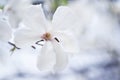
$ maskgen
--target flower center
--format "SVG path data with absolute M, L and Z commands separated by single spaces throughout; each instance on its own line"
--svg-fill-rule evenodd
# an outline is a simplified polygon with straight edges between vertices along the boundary
M 42 39 L 47 40 L 45 41 L 51 40 L 52 37 L 50 33 L 46 32 L 48 33 L 43 34 Z
M 52 41 L 52 39 L 53 35 L 52 37 L 51 33 L 47 32 L 41 36 L 42 39 L 34 43 L 41 46 L 43 46 L 43 44 L 41 44 L 41 42 L 46 41 Z M 60 42 L 58 38 L 56 37 L 53 38 L 53 39 L 57 41 L 59 43 Z M 32 45 L 30 46 L 34 49 L 36 49 L 36 47 Z

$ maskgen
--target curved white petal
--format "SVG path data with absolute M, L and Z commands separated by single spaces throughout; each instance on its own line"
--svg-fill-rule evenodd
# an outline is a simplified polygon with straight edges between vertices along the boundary
M 71 29 L 74 28 L 78 26 L 77 24 L 79 24 L 77 23 L 78 22 L 78 18 L 74 13 L 69 7 L 62 6 L 57 8 L 56 12 L 55 13 L 53 17 L 52 23 L 54 24 L 54 29 L 58 29 L 58 30 L 66 30 L 66 29 Z M 76 26 L 77 25 L 77 26 Z
M 7 41 L 11 38 L 12 34 L 12 31 L 7 22 L 2 19 L 2 15 L 3 17 L 2 12 L 1 10 L 0 15 L 0 40 Z
M 15 28 L 19 27 L 19 24 L 21 20 L 22 19 L 18 18 L 16 14 L 9 14 L 9 18 L 8 18 L 10 26 L 13 28 Z
M 16 11 L 14 10 L 18 11 L 22 9 L 23 9 L 29 5 L 31 5 L 31 1 L 29 0 L 9 0 L 7 4 L 7 6 L 6 4 L 4 9 L 6 13 L 7 11 L 11 10 L 13 10 Z
M 22 15 L 24 14 L 22 14 L 21 13 L 25 13 L 22 11 L 25 11 L 28 7 L 29 6 L 31 5 L 31 1 L 29 0 L 9 0 L 7 5 L 5 5 L 4 9 L 4 13 L 7 14 L 19 14 L 19 13 Z
M 35 32 L 34 30 L 25 28 L 21 28 L 23 29 L 18 30 L 13 34 L 15 35 L 14 39 L 16 46 L 20 47 L 27 46 L 25 45 L 30 46 L 34 44 L 35 44 L 35 42 L 39 41 L 41 38 L 41 33 Z
M 24 18 L 23 22 L 26 26 L 31 28 L 34 29 L 39 30 L 43 32 L 44 30 L 44 33 L 47 26 L 46 23 L 47 25 L 47 21 L 46 21 L 44 13 L 41 5 L 33 5 L 31 6 L 27 9 L 26 14 Z
M 54 48 L 54 50 L 56 54 L 56 64 L 54 66 L 54 70 L 57 71 L 63 70 L 66 66 L 68 62 L 68 58 L 67 53 L 63 51 L 63 50 L 58 42 L 54 40 L 52 43 Z
M 45 71 L 50 70 L 52 70 L 55 63 L 55 55 L 52 44 L 50 42 L 46 42 L 44 46 L 43 46 L 41 50 L 41 54 L 38 56 L 37 61 L 37 65 L 38 69 L 42 71 L 43 70 L 47 70 Z
M 4 13 L 8 15 L 9 19 L 9 24 L 10 22 L 11 27 L 16 28 L 17 28 L 22 19 L 23 17 L 24 19 L 24 15 L 27 8 L 30 4 L 30 1 L 28 0 L 10 0 L 7 5 L 6 5 L 4 9 Z
M 78 53 L 79 51 L 79 49 L 77 37 L 69 32 L 57 32 L 57 34 L 56 32 L 54 36 L 56 36 L 56 38 L 61 42 L 59 42 L 62 47 L 63 48 L 65 52 L 72 53 L 73 54 L 74 53 Z

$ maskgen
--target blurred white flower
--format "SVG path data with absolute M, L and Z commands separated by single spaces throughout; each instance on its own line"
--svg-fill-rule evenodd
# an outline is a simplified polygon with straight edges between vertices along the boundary
M 3 41 L 7 41 L 11 38 L 12 32 L 12 31 L 8 24 L 6 20 L 4 20 L 3 15 L 3 13 L 1 9 L 0 12 L 0 40 Z
M 30 45 L 31 46 L 35 49 L 35 48 L 36 47 L 31 45 L 36 44 L 42 46 L 43 46 L 41 50 L 41 54 L 38 56 L 37 65 L 40 70 L 50 70 L 53 68 L 55 71 L 64 69 L 68 61 L 68 56 L 66 56 L 67 54 L 76 53 L 77 53 L 79 49 L 78 50 L 78 45 L 76 36 L 73 34 L 72 29 L 73 28 L 75 28 L 73 22 L 77 20 L 76 16 L 73 15 L 72 10 L 67 7 L 59 7 L 55 13 L 53 17 L 53 18 L 52 22 L 47 21 L 45 18 L 45 16 L 41 7 L 41 5 L 36 5 L 38 6 L 31 6 L 31 8 L 29 8 L 28 12 L 31 12 L 27 14 L 30 15 L 24 19 L 23 23 L 27 26 L 26 28 L 22 28 L 19 30 L 15 32 L 15 42 L 16 46 L 21 47 L 21 48 L 26 45 Z M 41 43 L 44 42 L 44 44 Z
M 119 43 L 119 38 L 118 34 L 120 30 L 119 25 L 115 18 L 109 13 L 108 13 L 106 8 L 106 11 L 102 10 L 100 9 L 102 8 L 96 8 L 96 5 L 92 4 L 93 3 L 79 2 L 79 1 L 75 4 L 70 5 L 70 7 L 74 10 L 72 11 L 77 13 L 75 14 L 79 17 L 79 21 L 81 22 L 79 27 L 78 28 L 77 30 L 76 28 L 76 32 L 78 32 L 78 34 L 80 41 L 80 48 L 82 49 L 86 49 L 84 48 L 88 49 L 103 48 L 101 49 L 105 48 L 108 48 L 109 46 L 109 48 L 116 44 L 116 42 Z
M 1 63 L 4 64 L 5 64 L 6 60 L 7 62 L 7 57 L 6 53 L 8 53 L 8 44 L 7 46 L 8 43 L 7 42 L 11 39 L 12 35 L 12 31 L 8 24 L 8 23 L 5 19 L 3 13 L 3 12 L 4 11 L 0 10 L 0 66 L 1 68 Z
M 10 0 L 6 6 L 5 5 L 4 12 L 7 16 L 8 14 L 8 19 L 11 26 L 11 27 L 16 28 L 20 25 L 19 24 L 23 18 L 25 16 L 23 16 L 25 13 L 26 8 L 28 8 L 30 4 L 30 0 Z
M 71 63 L 72 68 L 73 68 L 77 70 L 75 71 L 82 70 L 86 67 L 89 67 L 91 64 L 93 67 L 94 63 L 95 65 L 100 64 L 100 65 L 108 63 L 115 59 L 116 61 L 119 57 L 120 60 L 120 57 L 117 55 L 120 55 L 120 35 L 119 37 L 120 32 L 120 28 L 118 23 L 115 17 L 113 17 L 105 6 L 98 8 L 100 7 L 95 7 L 98 5 L 94 5 L 90 0 L 91 3 L 85 3 L 87 2 L 81 3 L 83 2 L 78 2 L 75 4 L 71 4 L 70 6 L 74 13 L 75 11 L 77 16 L 78 16 L 80 24 L 79 28 L 78 26 L 75 32 L 78 32 L 79 42 L 79 53 L 83 53 L 82 54 L 78 54 L 78 56 L 74 56 L 76 57 L 69 60 L 73 61 Z M 100 6 L 104 5 L 105 4 L 100 4 Z

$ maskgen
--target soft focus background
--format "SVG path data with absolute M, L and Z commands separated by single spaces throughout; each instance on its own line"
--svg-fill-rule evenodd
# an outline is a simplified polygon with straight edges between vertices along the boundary
M 110 50 L 111 47 L 103 48 L 98 49 L 97 46 L 90 46 L 90 48 L 91 49 L 87 50 L 80 51 L 80 55 L 74 56 L 71 58 L 67 67 L 64 71 L 59 72 L 55 74 L 50 73 L 46 72 L 40 72 L 36 67 L 36 61 L 37 53 L 33 51 L 27 52 L 29 51 L 24 51 L 24 55 L 22 51 L 17 54 L 17 52 L 11 56 L 9 55 L 11 54 L 9 51 L 11 47 L 11 46 L 3 41 L 0 40 L 0 80 L 120 80 L 120 51 L 118 47 L 120 47 L 120 43 L 119 45 L 120 39 L 119 37 L 120 35 L 118 31 L 117 35 L 118 36 L 114 38 L 118 40 L 117 48 L 115 46 L 114 49 Z M 118 0 L 79 0 L 82 1 L 87 1 L 89 5 L 90 4 L 94 5 L 94 7 L 98 9 L 99 14 L 103 14 L 103 13 L 107 14 L 104 16 L 108 16 L 109 13 L 112 17 L 114 17 L 119 23 L 120 5 L 120 1 Z M 70 1 L 65 0 L 61 0 L 61 4 L 56 2 L 60 0 L 33 0 L 33 5 L 36 5 L 40 3 L 44 4 L 43 7 L 47 18 L 50 19 L 51 19 L 54 12 L 58 6 L 63 5 L 73 4 L 78 0 L 68 0 Z M 4 8 L 2 7 L 6 4 L 8 0 L 0 0 L 0 8 Z M 98 40 L 98 45 L 104 44 L 107 42 L 100 42 L 100 44 Z M 103 26 L 104 26 L 105 23 L 102 24 L 104 25 L 101 25 L 102 21 L 101 21 L 99 25 Z M 96 31 L 92 33 L 97 35 L 97 31 Z M 84 43 L 80 42 L 82 46 Z M 110 43 L 114 45 L 114 42 L 112 42 Z M 94 20 L 92 24 L 95 24 Z M 88 39 L 91 36 L 87 36 Z M 94 29 L 94 30 L 98 30 L 99 31 L 98 29 Z M 108 35 L 104 36 L 107 37 L 107 36 Z

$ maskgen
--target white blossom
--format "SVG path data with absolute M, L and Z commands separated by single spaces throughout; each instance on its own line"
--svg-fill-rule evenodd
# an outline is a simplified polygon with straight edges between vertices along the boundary
M 7 16 L 8 14 L 8 19 L 10 24 L 12 28 L 17 28 L 18 27 L 20 22 L 21 22 L 24 17 L 23 15 L 25 15 L 26 8 L 27 9 L 30 5 L 30 0 L 10 0 L 6 6 L 5 4 L 4 12 Z
M 39 5 L 35 6 L 31 6 L 28 11 L 29 12 L 28 14 L 29 16 L 25 18 L 23 22 L 27 27 L 23 28 L 19 29 L 21 30 L 16 31 L 15 36 L 15 42 L 16 46 L 20 47 L 21 48 L 26 45 L 29 45 L 33 47 L 36 48 L 33 46 L 32 45 L 36 44 L 42 46 L 41 53 L 38 57 L 37 61 L 37 65 L 40 70 L 50 70 L 53 68 L 56 72 L 56 70 L 60 70 L 64 69 L 66 65 L 68 62 L 68 57 L 67 55 L 72 53 L 78 53 L 78 48 L 77 39 L 72 30 L 72 29 L 76 27 L 74 26 L 76 23 L 77 22 L 73 23 L 73 21 L 77 21 L 77 17 L 73 14 L 72 10 L 67 7 L 59 7 L 55 13 L 53 17 L 53 18 L 52 22 L 47 21 L 43 12 L 41 5 Z M 44 42 L 44 44 L 41 44 L 41 42 Z
M 8 24 L 6 20 L 4 20 L 4 17 L 3 12 L 4 11 L 0 10 L 0 40 L 4 41 L 8 41 L 11 37 L 12 31 Z

